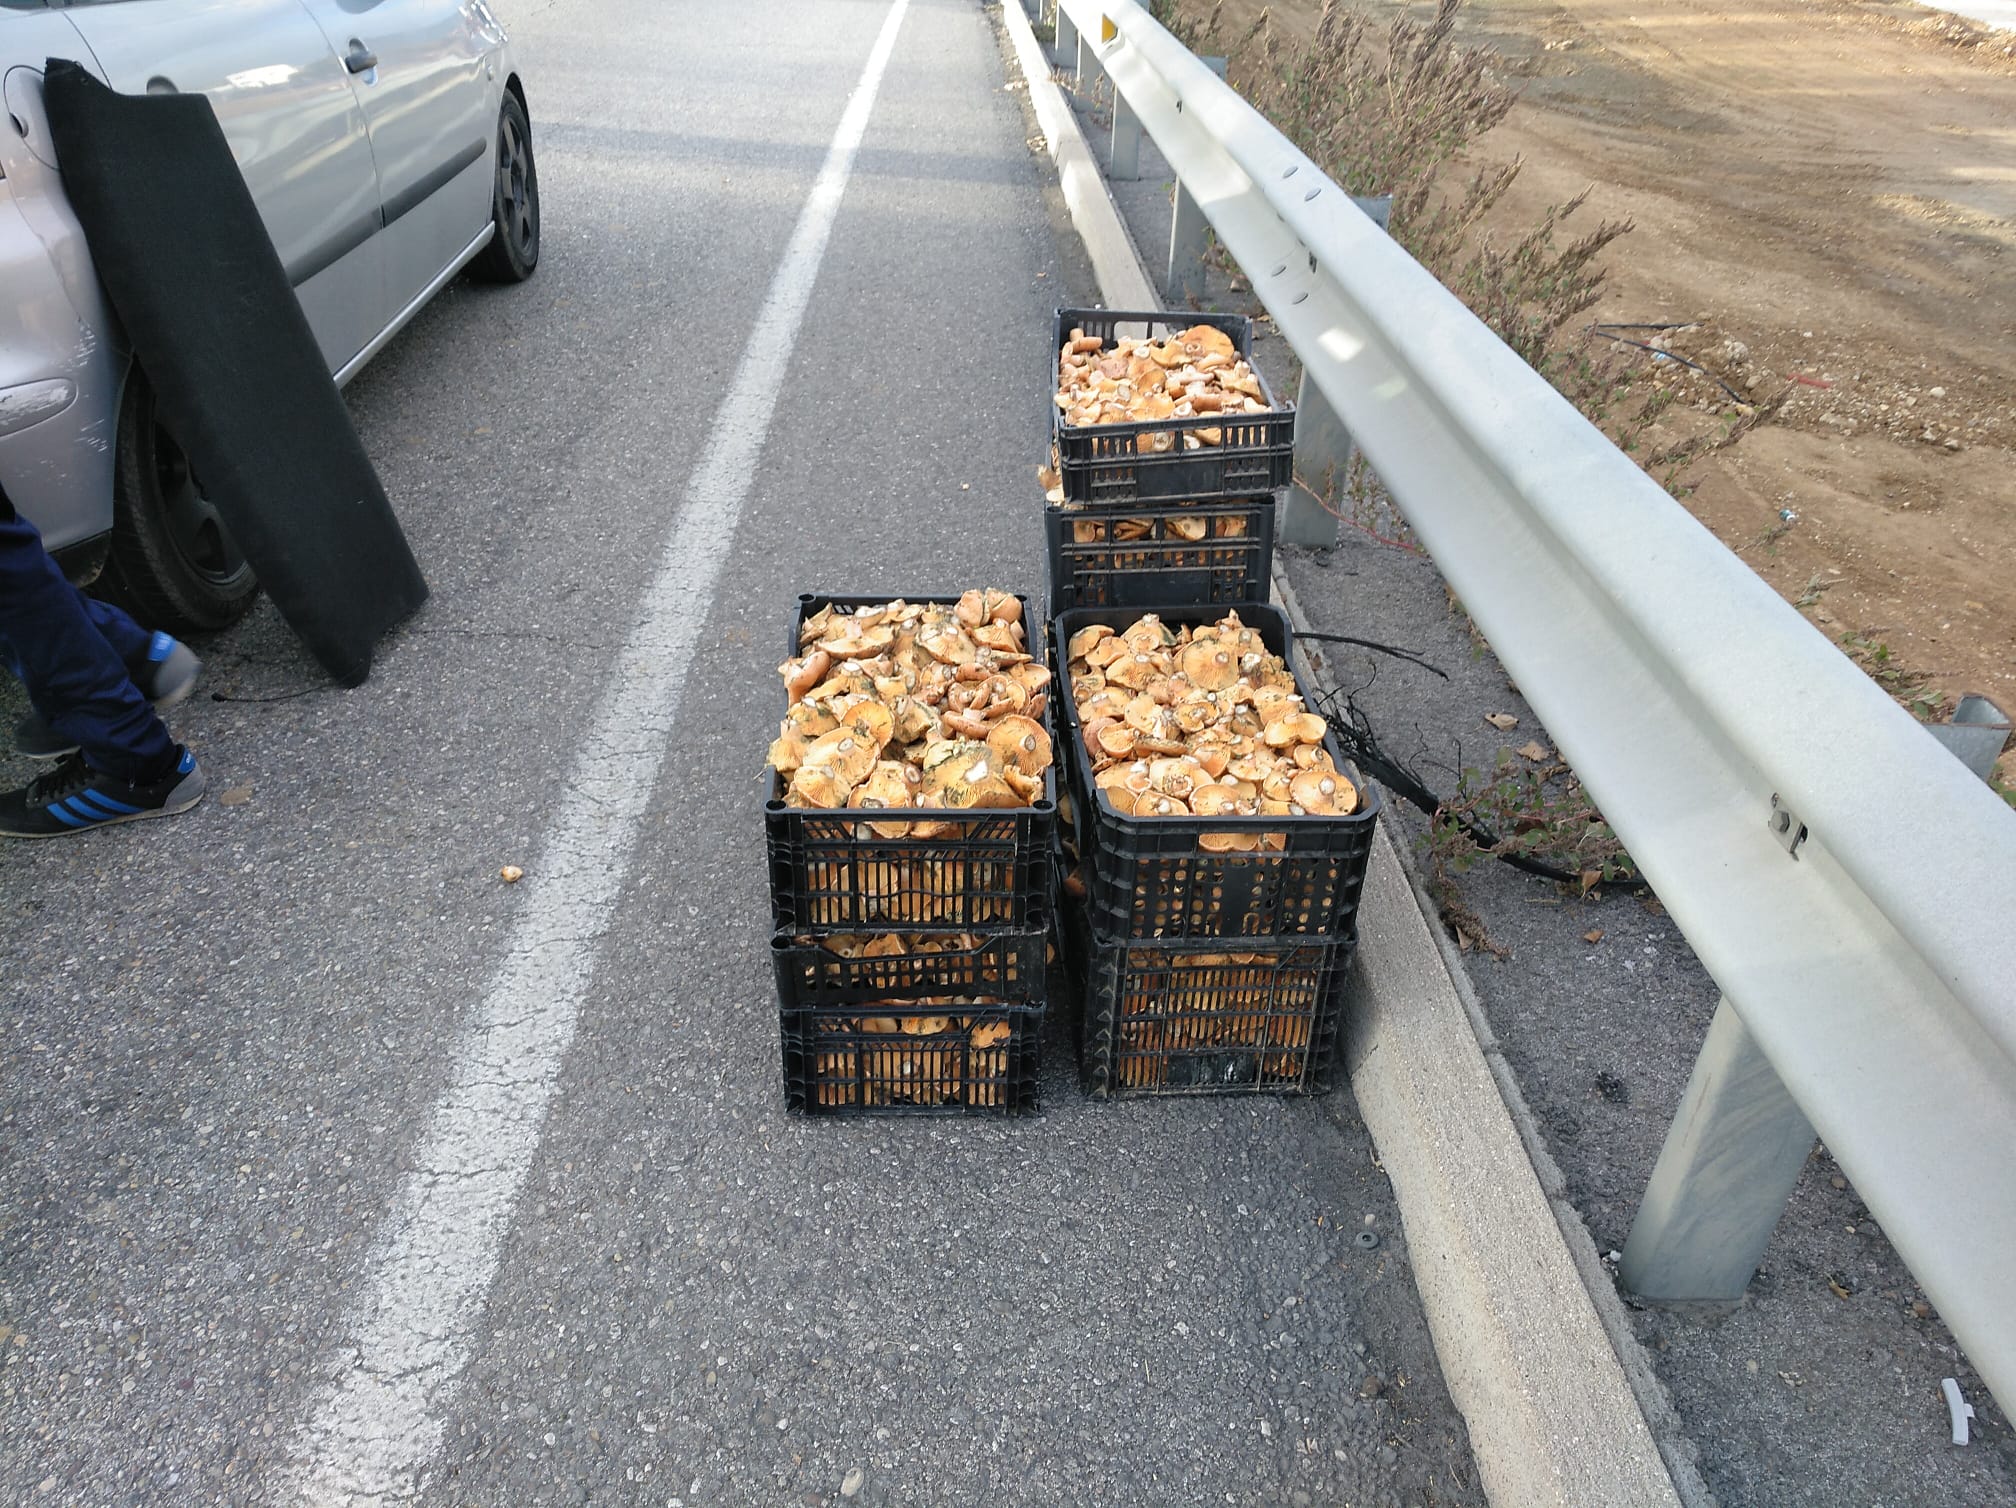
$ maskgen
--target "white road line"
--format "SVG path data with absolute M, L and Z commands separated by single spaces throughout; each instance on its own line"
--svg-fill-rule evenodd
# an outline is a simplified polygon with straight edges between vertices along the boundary
M 284 1502 L 348 1507 L 410 1496 L 442 1441 L 442 1412 L 469 1361 L 472 1340 L 594 967 L 594 959 L 630 870 L 639 827 L 678 712 L 692 657 L 704 627 L 847 182 L 909 0 L 893 0 L 759 313 L 641 611 L 566 783 L 566 794 L 544 851 L 524 882 L 511 948 L 459 1050 L 455 1074 L 394 1205 L 349 1336 L 298 1440 L 295 1466 L 279 1485 Z

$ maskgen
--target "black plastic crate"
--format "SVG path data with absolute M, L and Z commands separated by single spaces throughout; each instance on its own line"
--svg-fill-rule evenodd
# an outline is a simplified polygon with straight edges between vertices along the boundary
M 1045 519 L 1051 614 L 1082 607 L 1204 603 L 1233 604 L 1266 600 L 1270 592 L 1275 515 L 1272 497 L 1225 502 L 1143 505 L 1130 513 L 1046 504 Z
M 912 818 L 885 810 L 811 809 L 786 806 L 783 781 L 773 773 L 765 815 L 775 930 L 797 934 L 907 931 L 1023 931 L 1043 928 L 1050 918 L 1050 849 L 1054 841 L 1058 774 L 1054 759 L 1040 800 L 1026 808 L 919 812 Z M 826 604 L 855 608 L 898 600 L 921 603 L 956 601 L 943 596 L 834 596 L 805 594 L 789 632 L 789 655 L 797 655 L 799 625 Z M 1046 660 L 1045 628 L 1022 598 L 1028 651 L 1040 664 Z M 873 829 L 908 820 L 943 829 L 932 836 L 884 836 Z M 1057 733 L 1054 685 L 1042 720 L 1059 759 L 1063 757 Z
M 773 963 L 779 996 L 784 1090 L 788 1109 L 812 1115 L 1012 1115 L 1035 1111 L 1047 990 L 1048 933 L 1034 931 L 987 936 L 943 952 L 845 958 L 820 942 L 784 934 L 772 938 Z M 911 937 L 910 945 L 940 939 Z
M 1041 1040 L 1046 1011 L 1041 1003 L 985 1002 L 919 1015 L 913 1002 L 882 1009 L 870 1003 L 847 1009 L 786 1010 L 781 1013 L 783 1081 L 787 1110 L 820 1116 L 1014 1116 L 1037 1111 Z
M 1103 504 L 1150 500 L 1194 500 L 1246 498 L 1273 493 L 1292 482 L 1295 414 L 1292 404 L 1283 403 L 1255 367 L 1267 413 L 1226 416 L 1196 416 L 1092 426 L 1068 425 L 1062 412 L 1052 405 L 1053 446 L 1067 502 Z M 1112 344 L 1121 326 L 1144 327 L 1148 336 L 1159 340 L 1201 323 L 1228 333 L 1242 358 L 1251 359 L 1251 320 L 1243 315 L 1176 311 L 1133 312 L 1098 309 L 1058 309 L 1051 347 L 1050 391 L 1056 392 L 1062 350 L 1073 328 Z M 1203 428 L 1222 428 L 1221 444 L 1186 451 L 1182 433 Z M 1153 450 L 1163 435 L 1172 437 L 1168 451 Z
M 1084 1093 L 1099 1098 L 1248 1093 L 1315 1095 L 1330 1089 L 1348 973 L 1356 939 L 1251 939 L 1145 943 L 1091 938 L 1081 907 L 1063 907 L 1068 948 L 1083 997 L 1079 1070 Z
M 862 1002 L 929 1001 L 957 995 L 1040 1005 L 1045 999 L 1048 932 L 1038 930 L 987 935 L 944 951 L 845 957 L 828 946 L 835 938 L 813 940 L 781 933 L 772 940 L 773 964 L 781 1009 L 789 1011 L 843 1007 L 859 1008 Z M 920 940 L 928 946 L 953 941 L 942 934 L 927 934 L 921 939 L 906 939 L 914 948 Z M 864 939 L 871 947 L 880 945 L 879 939 Z
M 1063 613 L 1053 621 L 1057 698 L 1066 739 L 1078 850 L 1083 858 L 1091 928 L 1100 936 L 1129 940 L 1280 937 L 1322 939 L 1352 936 L 1381 798 L 1344 757 L 1333 736 L 1326 738 L 1333 762 L 1358 787 L 1359 809 L 1343 816 L 1122 816 L 1099 800 L 1069 684 L 1068 643 L 1079 629 L 1102 624 L 1124 632 L 1142 610 L 1100 608 Z M 1286 615 L 1267 604 L 1238 604 L 1241 621 L 1259 631 L 1267 647 L 1293 665 Z M 1171 628 L 1218 621 L 1227 609 L 1218 605 L 1153 608 Z M 1265 844 L 1258 852 L 1213 852 L 1200 847 L 1200 838 L 1213 834 L 1246 834 Z M 1313 704 L 1297 671 L 1298 690 Z
M 784 1104 L 810 1115 L 1020 1115 L 1036 1110 L 1036 1080 L 1040 1074 L 1048 950 L 1047 931 L 996 934 L 945 952 L 846 958 L 817 941 L 785 934 L 770 938 L 784 1049 Z

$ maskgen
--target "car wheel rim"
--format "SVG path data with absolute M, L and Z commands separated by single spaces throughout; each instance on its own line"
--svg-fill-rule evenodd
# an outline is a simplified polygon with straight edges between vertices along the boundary
M 530 160 L 529 145 L 516 123 L 507 116 L 501 124 L 497 187 L 500 227 L 509 239 L 512 249 L 522 257 L 529 257 L 537 245 L 530 186 Z
M 164 429 L 154 426 L 154 466 L 168 538 L 187 566 L 205 580 L 215 585 L 226 585 L 242 574 L 246 564 L 179 445 Z

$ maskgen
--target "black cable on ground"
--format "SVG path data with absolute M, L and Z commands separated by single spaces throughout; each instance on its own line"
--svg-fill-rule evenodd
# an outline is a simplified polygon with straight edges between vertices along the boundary
M 1646 343 L 1610 333 L 1605 327 L 1591 325 L 1586 333 L 1627 346 L 1643 350 L 1686 367 L 1707 377 L 1735 402 L 1746 405 L 1754 405 L 1753 399 L 1737 391 L 1707 368 L 1687 358 Z
M 1470 816 L 1453 810 L 1415 774 L 1385 752 L 1371 729 L 1369 718 L 1348 693 L 1333 691 L 1319 697 L 1320 709 L 1347 756 L 1364 772 L 1429 816 L 1446 815 L 1459 832 L 1483 852 L 1517 870 L 1558 883 L 1582 886 L 1583 875 L 1525 855 L 1497 851 L 1502 839 L 1494 830 Z M 1642 881 L 1611 882 L 1632 893 L 1646 893 L 1651 888 Z M 1304 638 L 1343 638 L 1305 633 Z M 1344 706 L 1341 715 L 1335 705 L 1341 700 Z
M 1446 681 L 1450 679 L 1448 673 L 1424 658 L 1418 652 L 1352 636 L 1308 631 L 1296 633 L 1295 637 L 1298 641 L 1309 640 L 1321 642 L 1347 644 L 1371 650 L 1407 661 L 1429 671 Z

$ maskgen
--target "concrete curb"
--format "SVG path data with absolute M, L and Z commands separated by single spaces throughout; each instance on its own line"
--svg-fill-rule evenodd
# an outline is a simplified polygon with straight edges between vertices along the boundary
M 1029 87 L 1032 104 L 1049 153 L 1055 163 L 1073 223 L 1084 243 L 1107 308 L 1142 310 L 1158 308 L 1161 300 L 1107 187 L 1106 180 L 1072 110 L 1052 80 L 1050 60 L 1035 35 L 1020 0 L 1003 0 L 1001 8 L 1019 67 Z
M 1346 1061 L 1360 1109 L 1396 1193 L 1426 1317 L 1451 1395 L 1465 1418 L 1482 1482 L 1496 1508 L 1693 1508 L 1712 1500 L 1677 1443 L 1670 1469 L 1638 1400 L 1646 1399 L 1670 1440 L 1680 1438 L 1658 1383 L 1638 1349 L 1590 1242 L 1529 1122 L 1524 1138 L 1516 1115 L 1525 1109 L 1502 1059 L 1487 1063 L 1488 1025 L 1427 915 L 1428 904 L 1385 823 L 1381 826 L 1362 905 Z M 1002 0 L 1003 16 L 1075 228 L 1083 239 L 1108 307 L 1155 308 L 1162 304 L 1019 0 Z M 1276 577 L 1276 594 L 1298 628 L 1307 624 L 1285 580 Z M 1591 1292 L 1601 1292 L 1615 1313 L 1600 1316 Z
M 1437 994 L 1447 985 L 1470 1024 L 1470 1042 L 1499 1093 L 1496 1110 L 1487 1094 L 1458 1105 L 1458 1113 L 1474 1119 L 1504 1112 L 1526 1154 L 1527 1173 L 1514 1172 L 1501 1186 L 1522 1203 L 1530 1185 L 1544 1198 L 1563 1254 L 1569 1259 L 1582 1291 L 1567 1299 L 1587 1298 L 1637 1407 L 1637 1418 L 1649 1429 L 1673 1490 L 1684 1508 L 1716 1508 L 1716 1497 L 1698 1472 L 1697 1454 L 1649 1357 L 1633 1332 L 1615 1283 L 1580 1213 L 1568 1199 L 1568 1186 L 1498 1040 L 1450 931 L 1435 921 L 1435 901 L 1389 811 L 1381 820 L 1381 839 L 1372 859 L 1376 869 L 1389 856 L 1413 894 L 1413 914 L 1439 956 L 1439 969 L 1414 957 L 1373 964 L 1361 938 L 1353 999 L 1353 1034 L 1345 1046 L 1345 1058 L 1359 1107 L 1393 1183 L 1403 1222 L 1413 1221 L 1410 1193 L 1384 1152 L 1390 1140 L 1409 1137 L 1404 1149 L 1416 1148 L 1423 1134 L 1433 1136 L 1433 1125 L 1400 1125 L 1384 1138 L 1366 1101 L 1375 1096 L 1390 1102 L 1397 1087 L 1383 1083 L 1383 1077 L 1403 1078 L 1406 1064 L 1424 1056 L 1418 1032 L 1395 1041 L 1384 1063 L 1372 1059 L 1371 1040 L 1379 1030 L 1379 1003 L 1371 987 L 1371 972 L 1378 967 L 1382 978 L 1420 978 Z M 1309 622 L 1286 576 L 1275 573 L 1274 596 L 1299 634 Z M 1334 693 L 1338 683 L 1321 661 L 1302 649 L 1302 667 L 1317 684 Z M 1432 1301 L 1424 1287 L 1421 1296 L 1445 1371 L 1450 1368 Z M 1452 1380 L 1449 1386 L 1468 1422 L 1471 1408 Z M 1432 1014 L 1437 1021 L 1451 1003 L 1438 999 Z M 1540 1233 L 1533 1239 L 1546 1249 L 1555 1245 Z M 1422 1213 L 1430 1225 L 1440 1216 L 1436 1209 Z M 1481 1175 L 1471 1175 L 1474 1182 L 1489 1186 Z M 1458 1052 L 1471 1056 L 1458 1037 Z M 1521 1248 L 1500 1245 L 1500 1253 Z M 1563 1323 L 1580 1323 L 1573 1315 Z

